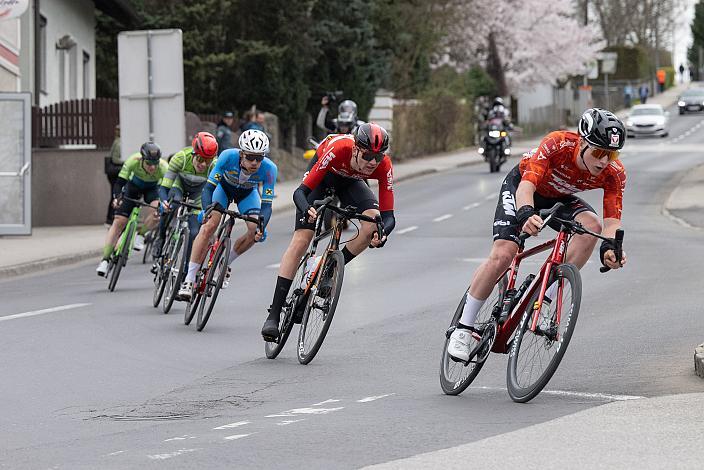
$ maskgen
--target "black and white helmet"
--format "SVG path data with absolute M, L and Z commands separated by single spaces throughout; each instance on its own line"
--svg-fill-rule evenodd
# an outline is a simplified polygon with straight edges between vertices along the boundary
M 598 148 L 610 150 L 619 150 L 623 148 L 626 138 L 625 128 L 622 122 L 610 111 L 599 108 L 590 108 L 585 111 L 581 117 L 578 124 L 578 131 L 581 137 L 583 138 L 591 145 Z
M 244 152 L 249 154 L 262 155 L 268 154 L 269 150 L 269 138 L 263 131 L 250 129 L 243 132 L 240 136 L 238 141 L 239 147 Z

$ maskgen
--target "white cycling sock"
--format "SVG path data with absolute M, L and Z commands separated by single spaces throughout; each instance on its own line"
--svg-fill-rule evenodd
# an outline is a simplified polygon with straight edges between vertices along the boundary
M 195 280 L 196 274 L 199 269 L 200 269 L 201 265 L 200 263 L 194 262 L 189 262 L 188 271 L 186 278 L 185 277 L 185 282 L 189 282 L 193 283 Z
M 228 264 L 229 267 L 239 255 L 235 250 L 234 246 L 231 250 L 229 259 Z
M 477 315 L 480 309 L 484 305 L 485 300 L 480 300 L 475 298 L 468 293 L 467 296 L 462 315 L 459 322 L 463 325 L 473 327 Z

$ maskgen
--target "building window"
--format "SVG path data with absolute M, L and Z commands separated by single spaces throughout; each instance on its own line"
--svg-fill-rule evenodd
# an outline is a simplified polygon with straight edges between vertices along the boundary
M 39 20 L 39 42 L 37 46 L 38 50 L 39 64 L 39 87 L 41 92 L 47 93 L 47 41 L 47 21 L 45 17 L 40 15 Z
M 90 98 L 90 54 L 83 50 L 83 98 Z

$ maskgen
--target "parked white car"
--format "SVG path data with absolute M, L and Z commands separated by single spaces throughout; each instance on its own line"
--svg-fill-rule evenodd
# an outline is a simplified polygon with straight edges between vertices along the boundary
M 637 105 L 633 106 L 626 120 L 627 137 L 648 136 L 655 136 L 666 137 L 669 133 L 669 112 L 664 111 L 663 107 L 658 104 L 646 104 L 642 105 Z

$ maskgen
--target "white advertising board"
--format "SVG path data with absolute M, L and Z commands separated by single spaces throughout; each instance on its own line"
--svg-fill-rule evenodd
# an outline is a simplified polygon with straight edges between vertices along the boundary
M 182 41 L 182 31 L 177 29 L 136 31 L 121 32 L 118 36 L 118 69 L 119 81 L 121 141 L 121 157 L 123 161 L 138 150 L 145 141 L 154 141 L 160 146 L 165 157 L 182 149 L 185 144 L 185 122 Z

